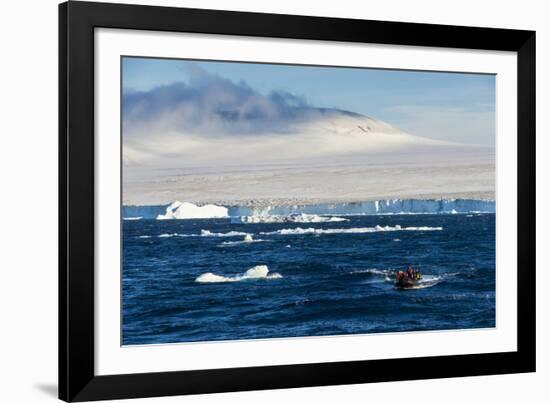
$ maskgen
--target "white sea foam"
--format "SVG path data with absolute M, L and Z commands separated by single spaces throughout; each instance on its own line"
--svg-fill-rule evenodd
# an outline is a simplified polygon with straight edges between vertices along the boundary
M 411 289 L 421 289 L 431 287 L 437 284 L 442 281 L 443 277 L 442 276 L 430 275 L 422 275 L 422 277 L 418 282 L 418 283 L 411 287 L 408 288 Z
M 123 220 L 133 221 L 134 220 L 140 220 L 144 217 L 124 217 Z
M 397 269 L 383 269 L 369 268 L 367 269 L 362 269 L 351 271 L 350 274 L 370 274 L 377 277 L 383 277 L 383 280 L 377 281 L 369 281 L 369 283 L 376 282 L 395 282 L 395 274 L 397 271 Z M 406 289 L 421 289 L 431 287 L 439 283 L 443 280 L 444 276 L 432 275 L 425 275 L 423 274 L 421 279 L 413 286 Z M 450 275 L 445 275 L 446 277 Z
M 200 236 L 205 237 L 233 237 L 242 236 L 246 237 L 247 235 L 249 236 L 252 235 L 245 232 L 234 231 L 230 231 L 225 233 L 217 233 L 202 229 L 201 232 Z
M 244 244 L 250 244 L 260 242 L 266 242 L 265 240 L 261 239 L 253 239 L 252 235 L 250 234 L 246 234 L 243 240 L 239 241 L 226 241 L 222 242 L 220 245 L 217 245 L 221 247 L 230 246 L 234 246 Z
M 164 233 L 159 235 L 158 234 L 158 238 L 165 238 L 178 237 L 182 237 L 186 236 L 185 234 L 171 233 Z
M 249 242 L 245 241 L 225 241 L 218 245 L 220 247 L 228 247 L 242 245 L 248 245 L 257 243 L 268 242 L 270 242 L 262 239 L 256 239 L 254 240 Z
M 220 233 L 212 232 L 208 230 L 202 229 L 200 234 L 191 234 L 169 233 L 165 233 L 158 235 L 158 238 L 184 237 L 231 237 L 244 236 L 246 239 L 246 236 L 250 236 L 252 235 L 244 232 L 231 231 L 224 233 Z
M 247 280 L 270 279 L 279 279 L 283 277 L 278 273 L 270 273 L 267 265 L 259 265 L 251 268 L 247 270 L 244 274 L 240 275 L 232 276 L 228 276 L 218 275 L 210 272 L 202 274 L 195 279 L 195 282 L 202 283 L 213 283 L 236 282 Z
M 372 227 L 346 228 L 323 229 L 321 228 L 302 228 L 300 227 L 284 229 L 268 232 L 260 232 L 261 235 L 296 235 L 311 234 L 315 235 L 332 234 L 356 234 L 380 232 L 405 231 L 439 231 L 444 229 L 441 227 L 430 227 L 426 226 L 416 227 L 401 227 L 400 225 L 390 226 L 378 226 Z M 200 234 L 165 233 L 158 235 L 158 238 L 185 237 L 244 237 L 241 243 L 261 241 L 262 240 L 255 240 L 250 233 L 237 231 L 223 232 L 219 233 L 204 229 L 201 229 Z
M 381 275 L 385 276 L 391 273 L 393 271 L 391 270 L 387 270 L 372 268 L 368 268 L 370 269 L 362 269 L 351 271 L 350 274 L 366 274 Z
M 142 236 L 138 236 L 138 238 L 143 239 L 147 239 L 152 237 L 149 235 L 140 235 Z
M 208 204 L 203 206 L 199 206 L 192 203 L 175 201 L 166 208 L 166 213 L 157 216 L 157 220 L 174 219 L 196 219 L 219 218 L 224 218 L 228 217 L 228 209 L 225 207 Z
M 324 216 L 312 214 L 299 213 L 301 214 L 277 215 L 271 215 L 267 214 L 259 215 L 241 216 L 231 217 L 231 223 L 246 224 L 269 223 L 321 223 L 338 222 L 349 221 L 348 219 L 334 216 Z
M 351 271 L 350 274 L 370 274 L 376 278 L 369 280 L 365 282 L 371 284 L 374 283 L 379 283 L 394 282 L 393 276 L 396 270 L 390 269 L 382 269 L 370 268 L 368 269 L 362 269 Z
M 262 235 L 297 235 L 312 234 L 316 235 L 331 234 L 356 234 L 380 232 L 405 231 L 440 231 L 444 229 L 441 227 L 430 227 L 426 226 L 416 227 L 401 227 L 400 225 L 390 226 L 385 226 L 383 227 L 378 225 L 374 227 L 343 228 L 333 228 L 329 229 L 315 228 L 303 228 L 299 227 L 268 232 L 261 232 Z

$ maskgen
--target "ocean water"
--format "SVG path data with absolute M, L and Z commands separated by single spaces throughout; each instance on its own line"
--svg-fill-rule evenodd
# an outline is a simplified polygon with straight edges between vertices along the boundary
M 495 214 L 473 214 L 427 214 L 348 216 L 343 220 L 301 223 L 296 222 L 236 224 L 227 219 L 167 220 L 144 219 L 123 221 L 122 320 L 124 345 L 372 333 L 458 329 L 486 328 L 495 327 Z M 422 272 L 424 279 L 417 289 L 399 290 L 394 284 L 395 270 L 405 270 L 409 264 Z

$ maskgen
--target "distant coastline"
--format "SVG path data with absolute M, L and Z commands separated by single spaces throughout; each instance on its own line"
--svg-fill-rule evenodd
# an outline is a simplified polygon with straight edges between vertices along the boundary
M 446 163 L 435 164 L 432 156 L 416 155 L 416 163 L 404 163 L 396 164 L 392 161 L 374 162 L 371 156 L 364 161 L 351 162 L 341 165 L 327 162 L 323 167 L 311 165 L 296 167 L 272 167 L 260 170 L 247 167 L 238 172 L 218 168 L 216 172 L 151 170 L 146 178 L 124 168 L 123 173 L 123 205 L 153 205 L 168 204 L 176 200 L 183 200 L 198 204 L 218 204 L 238 206 L 260 207 L 280 205 L 358 202 L 391 199 L 472 199 L 495 200 L 495 166 L 493 161 L 457 161 L 458 155 L 446 156 Z
M 386 200 L 456 200 L 460 199 L 465 200 L 495 201 L 495 192 L 484 191 L 478 192 L 464 192 L 448 193 L 444 195 L 438 194 L 401 195 L 398 197 L 390 197 L 386 196 L 380 197 L 350 198 L 344 196 L 340 197 L 314 198 L 280 198 L 258 199 L 223 200 L 219 199 L 195 200 L 185 200 L 200 206 L 208 204 L 219 205 L 229 207 L 239 207 L 260 208 L 271 207 L 294 206 L 308 206 L 322 204 L 330 204 L 359 203 Z M 167 206 L 174 201 L 171 200 L 160 203 L 122 203 L 122 207 L 140 207 Z
M 156 218 L 168 219 L 173 218 L 224 218 L 249 216 L 270 216 L 315 215 L 328 216 L 402 214 L 443 214 L 494 213 L 496 204 L 493 198 L 438 198 L 390 199 L 355 201 L 340 201 L 308 203 L 286 200 L 268 200 L 257 201 L 251 200 L 243 204 L 223 203 L 196 203 L 175 201 L 169 204 L 153 205 L 122 205 L 122 211 L 123 219 L 134 219 L 143 218 L 147 219 Z
M 344 195 L 340 197 L 312 198 L 284 198 L 262 199 L 224 200 L 207 200 L 191 201 L 194 203 L 200 205 L 210 204 L 221 205 L 229 207 L 238 207 L 261 208 L 269 207 L 300 206 L 307 206 L 323 204 L 348 204 L 390 200 L 456 200 L 460 199 L 465 200 L 495 201 L 495 193 L 487 191 L 483 192 L 464 192 L 448 193 L 444 195 L 438 194 L 422 194 L 410 195 L 388 196 L 384 195 L 375 197 L 353 198 L 349 198 Z

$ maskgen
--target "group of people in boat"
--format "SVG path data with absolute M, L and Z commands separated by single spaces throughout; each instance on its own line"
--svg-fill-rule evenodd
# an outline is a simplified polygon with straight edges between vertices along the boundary
M 419 270 L 414 270 L 412 266 L 408 266 L 407 270 L 405 271 L 397 271 L 396 278 L 397 278 L 397 282 L 400 282 L 406 279 L 415 280 L 417 281 L 421 279 L 421 274 Z

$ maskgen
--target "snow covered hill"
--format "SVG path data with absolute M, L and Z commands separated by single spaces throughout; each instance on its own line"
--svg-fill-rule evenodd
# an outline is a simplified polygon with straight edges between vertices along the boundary
M 354 113 L 332 109 L 318 109 L 317 119 L 309 119 L 305 121 L 291 122 L 280 132 L 255 134 L 235 132 L 230 135 L 217 136 L 215 132 L 207 136 L 201 133 L 171 131 L 149 136 L 137 136 L 124 139 L 123 156 L 126 167 L 148 166 L 157 168 L 164 167 L 202 167 L 222 164 L 228 166 L 256 165 L 269 162 L 278 164 L 292 162 L 306 164 L 310 161 L 333 161 L 342 157 L 362 155 L 373 153 L 386 153 L 400 151 L 417 151 L 428 148 L 450 147 L 456 144 L 415 136 L 404 132 L 382 121 Z M 473 146 L 461 146 L 469 148 Z
M 304 120 L 291 120 L 284 128 L 272 133 L 265 131 L 255 134 L 249 132 L 209 133 L 166 130 L 157 132 L 153 135 L 135 135 L 124 138 L 123 201 L 125 205 L 159 205 L 181 200 L 202 204 L 243 205 L 258 205 L 309 204 L 390 199 L 434 199 L 443 198 L 494 199 L 494 182 L 495 178 L 494 149 L 487 147 L 452 143 L 425 138 L 406 133 L 385 122 L 358 114 L 332 109 L 316 109 L 315 117 Z

